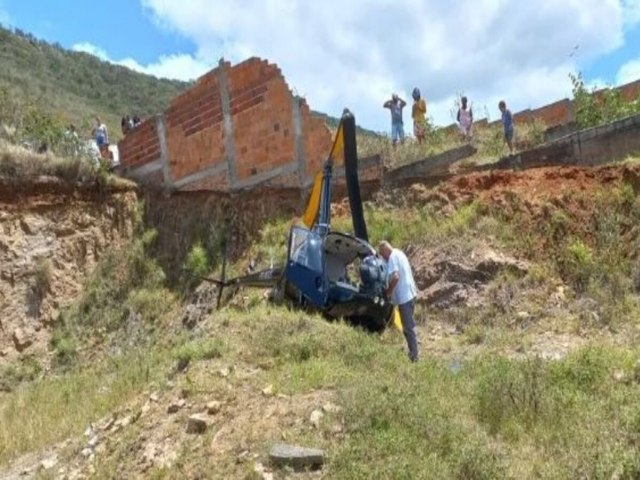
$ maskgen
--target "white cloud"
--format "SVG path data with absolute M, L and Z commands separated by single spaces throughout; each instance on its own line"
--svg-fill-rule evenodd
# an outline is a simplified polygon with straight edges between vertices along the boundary
M 633 26 L 640 23 L 640 0 L 623 0 L 624 14 L 625 23 L 629 26 Z
M 429 105 L 429 114 L 440 124 L 451 123 L 450 111 L 457 92 L 464 91 L 477 107 L 486 104 L 492 116 L 497 116 L 497 101 L 503 97 L 513 110 L 540 106 L 570 94 L 569 72 L 577 70 L 577 63 L 593 59 L 622 45 L 625 25 L 638 9 L 638 0 L 540 0 L 532 3 L 509 0 L 462 0 L 456 3 L 437 0 L 326 0 L 320 3 L 301 0 L 242 0 L 242 5 L 222 0 L 140 0 L 159 24 L 192 39 L 198 47 L 197 57 L 213 65 L 221 55 L 235 63 L 255 54 L 278 64 L 292 87 L 307 98 L 312 108 L 336 115 L 349 105 L 362 125 L 379 130 L 388 130 L 388 114 L 380 107 L 393 90 L 406 95 L 416 85 L 420 87 Z
M 97 57 L 101 60 L 105 61 L 109 61 L 109 58 L 105 50 L 98 47 L 90 43 L 86 42 L 77 43 L 72 46 L 72 50 L 79 52 L 83 52 Z
M 640 79 L 640 58 L 632 60 L 623 65 L 619 70 L 616 77 L 616 83 L 620 85 L 636 81 Z
M 11 17 L 6 9 L 4 1 L 0 0 L 0 25 L 6 27 L 4 28 L 9 27 L 13 25 L 13 21 L 12 21 Z
M 162 78 L 167 78 L 183 80 L 190 80 L 196 78 L 212 68 L 210 65 L 188 54 L 178 54 L 162 56 L 154 63 L 144 66 L 132 58 L 127 58 L 119 60 L 115 60 L 111 59 L 105 50 L 85 41 L 72 46 L 73 50 L 87 53 L 93 55 L 102 60 L 115 64 L 124 66 L 136 71 Z

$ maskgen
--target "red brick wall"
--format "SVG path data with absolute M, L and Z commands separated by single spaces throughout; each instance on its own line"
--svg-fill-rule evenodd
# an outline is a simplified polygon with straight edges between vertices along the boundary
M 260 174 L 295 161 L 295 144 L 293 123 L 292 96 L 278 68 L 256 58 L 252 58 L 234 67 L 227 70 L 231 112 L 233 117 L 233 129 L 235 152 L 236 175 L 239 181 L 248 180 L 252 175 Z
M 217 174 L 182 186 L 182 190 L 228 190 L 233 187 L 229 182 L 231 172 L 227 172 L 227 144 L 229 140 L 225 138 L 221 73 L 225 74 L 233 132 L 232 138 L 236 181 L 242 186 L 253 185 L 253 177 L 257 176 L 255 182 L 267 177 L 275 169 L 286 167 L 287 172 L 263 182 L 274 186 L 297 187 L 300 183 L 298 170 L 294 118 L 294 98 L 279 68 L 265 60 L 251 58 L 235 66 L 225 62 L 199 79 L 193 87 L 174 99 L 165 114 L 166 140 L 171 181 L 178 182 L 186 176 L 220 166 Z M 306 177 L 310 178 L 321 166 L 331 147 L 331 133 L 323 121 L 311 116 L 309 108 L 304 100 L 300 100 L 300 112 L 302 120 L 302 140 Z M 122 166 L 136 168 L 155 155 L 154 159 L 159 158 L 159 145 L 154 121 L 150 120 L 125 138 L 120 145 Z
M 543 122 L 548 127 L 556 126 L 565 124 L 573 120 L 572 106 L 572 102 L 566 98 L 562 100 L 531 111 L 532 120 L 537 119 Z
M 118 145 L 120 159 L 123 166 L 132 169 L 140 167 L 152 161 L 157 160 L 160 156 L 160 145 L 156 129 L 156 122 L 154 117 L 147 119 L 131 133 L 125 136 Z
M 199 79 L 194 87 L 174 99 L 165 115 L 166 129 L 166 137 L 171 177 L 174 181 L 209 167 L 225 162 L 225 147 L 224 142 L 222 104 L 218 79 L 215 71 L 211 71 Z
M 324 162 L 330 153 L 333 142 L 331 135 L 325 135 L 326 125 L 322 119 L 312 116 L 308 105 L 303 100 L 301 107 L 302 123 L 304 127 L 304 149 L 307 154 L 307 166 L 306 164 L 307 177 L 312 178 L 315 173 L 322 168 Z
M 619 87 L 622 97 L 627 101 L 634 101 L 640 98 L 640 80 L 636 81 Z

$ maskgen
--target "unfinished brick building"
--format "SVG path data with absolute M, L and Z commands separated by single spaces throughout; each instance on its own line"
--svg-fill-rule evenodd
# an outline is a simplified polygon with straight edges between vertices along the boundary
M 323 121 L 312 116 L 305 100 L 292 94 L 278 67 L 258 58 L 251 58 L 235 66 L 221 59 L 218 67 L 199 78 L 194 86 L 173 100 L 168 110 L 145 121 L 119 143 L 120 158 L 124 174 L 140 181 L 173 190 L 207 190 L 230 191 L 265 185 L 277 187 L 306 187 L 330 151 L 332 140 L 331 133 Z

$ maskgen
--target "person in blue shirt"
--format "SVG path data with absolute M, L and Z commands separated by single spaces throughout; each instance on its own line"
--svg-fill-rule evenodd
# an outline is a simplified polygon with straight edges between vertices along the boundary
M 409 353 L 409 359 L 413 362 L 417 362 L 419 357 L 418 344 L 414 315 L 415 299 L 417 295 L 417 287 L 415 283 L 411 267 L 405 254 L 401 250 L 392 247 L 388 241 L 382 241 L 379 245 L 379 254 L 385 261 L 387 265 L 387 285 L 386 297 L 390 300 L 392 304 L 398 306 L 402 325 L 403 333 L 407 342 Z
M 509 147 L 510 153 L 513 153 L 513 137 L 514 133 L 513 120 L 510 110 L 506 108 L 506 105 L 504 101 L 500 101 L 498 105 L 502 115 L 502 120 L 504 131 L 504 137 L 505 141 Z
M 392 96 L 391 100 L 387 100 L 383 105 L 384 108 L 388 108 L 391 112 L 392 130 L 392 144 L 395 148 L 398 140 L 403 143 L 405 134 L 403 126 L 402 109 L 406 106 L 406 102 L 394 93 Z

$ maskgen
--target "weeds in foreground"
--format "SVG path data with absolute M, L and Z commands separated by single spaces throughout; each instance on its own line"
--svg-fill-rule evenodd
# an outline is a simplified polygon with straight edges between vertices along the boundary
M 81 339 L 95 335 L 104 337 L 113 334 L 124 335 L 128 342 L 145 341 L 144 331 L 162 318 L 175 304 L 174 295 L 164 286 L 165 275 L 154 259 L 148 255 L 148 251 L 155 238 L 155 231 L 146 231 L 138 234 L 131 242 L 117 251 L 113 250 L 106 254 L 92 274 L 79 300 L 69 309 L 63 312 L 54 328 L 52 344 L 59 365 L 67 365 L 77 357 L 73 350 L 82 343 Z

